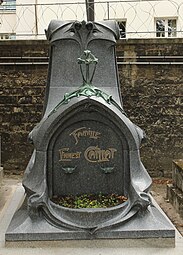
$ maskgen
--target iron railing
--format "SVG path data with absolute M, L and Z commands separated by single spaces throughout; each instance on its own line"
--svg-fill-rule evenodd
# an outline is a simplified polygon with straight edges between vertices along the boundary
M 106 1 L 96 1 L 92 0 L 84 1 L 67 0 L 63 2 L 56 0 L 45 1 L 41 0 L 33 4 L 18 4 L 18 1 L 6 0 L 0 6 L 0 39 L 41 39 L 46 37 L 44 31 L 52 19 L 67 20 L 80 20 L 93 19 L 97 21 L 102 20 L 117 20 L 119 24 L 121 32 L 121 38 L 142 38 L 165 37 L 183 37 L 183 0 L 150 0 L 146 1 L 142 0 Z

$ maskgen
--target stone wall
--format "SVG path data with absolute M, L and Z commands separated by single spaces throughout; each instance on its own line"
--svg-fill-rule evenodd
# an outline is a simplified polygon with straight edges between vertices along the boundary
M 162 175 L 169 176 L 171 173 L 171 160 L 183 157 L 181 137 L 181 118 L 183 83 L 183 39 L 159 39 L 147 40 L 119 40 L 117 47 L 117 53 L 118 57 L 120 78 L 124 108 L 131 120 L 145 130 L 147 137 L 147 141 L 142 145 L 141 154 L 143 162 L 150 174 L 154 176 Z M 1 66 L 0 77 L 1 90 L 0 95 L 0 113 L 2 144 L 2 160 L 5 171 L 18 172 L 24 170 L 32 152 L 32 147 L 27 141 L 27 135 L 40 120 L 42 115 L 44 92 L 47 76 L 47 71 L 48 43 L 44 41 L 0 41 L 0 64 Z
M 32 152 L 32 146 L 27 141 L 27 137 L 29 133 L 37 123 L 41 120 L 43 105 L 44 93 L 47 75 L 47 64 L 48 46 L 46 42 L 40 41 L 14 41 L 12 42 L 8 41 L 6 42 L 0 42 L 0 62 L 1 67 L 0 76 L 1 91 L 0 98 L 0 116 L 2 140 L 2 160 L 5 171 L 11 170 L 12 172 L 23 171 L 25 168 Z
M 137 40 L 123 41 L 117 45 L 118 55 L 122 56 L 123 63 L 119 65 L 121 85 L 124 105 L 124 108 L 131 120 L 142 128 L 146 132 L 147 138 L 146 143 L 142 145 L 141 154 L 142 160 L 151 175 L 160 176 L 171 176 L 171 165 L 173 159 L 183 158 L 182 128 L 183 88 L 183 39 L 152 39 L 150 40 Z

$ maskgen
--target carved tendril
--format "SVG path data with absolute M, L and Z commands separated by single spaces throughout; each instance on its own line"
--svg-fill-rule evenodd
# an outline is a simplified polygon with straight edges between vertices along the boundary
M 78 57 L 78 64 L 80 65 L 81 75 L 82 73 L 83 82 L 84 84 L 88 83 L 86 84 L 91 84 L 93 79 L 96 68 L 97 62 L 98 64 L 98 59 L 92 54 L 90 50 L 85 50 L 83 54 L 79 59 Z M 90 65 L 93 64 L 94 64 L 94 68 L 92 73 L 90 75 L 91 70 L 90 69 Z M 86 69 L 86 73 L 84 76 L 84 71 L 82 67 L 83 63 L 85 65 Z

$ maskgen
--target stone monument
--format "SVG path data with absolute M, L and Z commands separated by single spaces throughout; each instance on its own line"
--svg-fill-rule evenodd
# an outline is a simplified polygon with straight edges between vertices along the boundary
M 23 185 L 26 192 L 26 198 L 22 206 L 15 214 L 6 233 L 6 241 L 85 239 L 126 238 L 124 239 L 141 238 L 165 238 L 174 239 L 175 233 L 173 226 L 153 204 L 149 191 L 151 180 L 140 159 L 139 148 L 144 136 L 143 131 L 131 122 L 124 112 L 122 103 L 115 52 L 115 44 L 119 36 L 119 29 L 114 21 L 96 22 L 74 22 L 52 21 L 46 33 L 47 37 L 50 42 L 50 57 L 48 77 L 46 92 L 44 115 L 41 121 L 29 135 L 29 140 L 34 146 L 34 151 L 24 175 Z M 71 196 L 78 196 L 84 194 L 103 195 L 116 194 L 128 198 L 125 202 L 111 207 L 99 208 L 71 208 L 58 204 L 54 201 L 54 197 Z
M 178 160 L 173 160 L 172 165 L 172 175 L 173 183 L 171 184 L 167 184 L 167 198 L 174 207 L 176 210 L 180 215 L 183 219 L 183 159 L 176 159 Z

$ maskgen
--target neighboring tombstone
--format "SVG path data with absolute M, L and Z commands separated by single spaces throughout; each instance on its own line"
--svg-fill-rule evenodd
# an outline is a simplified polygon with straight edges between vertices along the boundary
M 144 136 L 143 131 L 128 119 L 123 109 L 122 105 L 115 53 L 115 43 L 119 36 L 118 28 L 115 22 L 66 22 L 52 21 L 46 34 L 51 43 L 50 54 L 50 59 L 44 116 L 41 122 L 34 128 L 29 137 L 35 149 L 25 173 L 23 183 L 27 196 L 23 206 L 15 215 L 6 233 L 6 240 L 48 240 L 110 238 L 167 238 L 174 240 L 175 232 L 171 224 L 152 203 L 151 197 L 148 191 L 151 184 L 151 179 L 141 162 L 139 152 L 140 143 Z M 87 195 L 91 194 L 96 195 L 101 194 L 114 194 L 127 197 L 127 202 L 108 208 L 89 208 L 75 209 L 59 205 L 54 202 L 54 197 Z
M 167 184 L 167 198 L 174 207 L 176 210 L 180 215 L 183 219 L 183 159 L 178 159 L 180 160 L 173 160 L 172 165 L 172 173 L 173 183 L 171 184 Z

